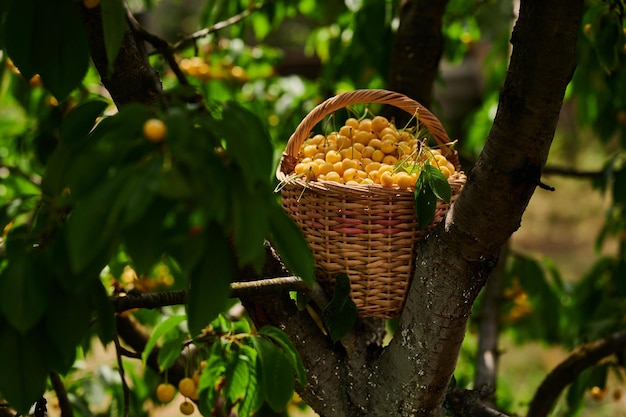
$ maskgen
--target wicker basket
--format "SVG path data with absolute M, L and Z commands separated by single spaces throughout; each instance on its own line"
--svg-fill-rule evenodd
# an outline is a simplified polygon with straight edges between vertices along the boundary
M 334 111 L 354 104 L 377 103 L 392 105 L 418 117 L 420 125 L 427 128 L 457 171 L 448 180 L 452 188 L 452 203 L 461 191 L 466 179 L 461 171 L 457 153 L 448 149 L 450 139 L 438 119 L 429 111 L 417 102 L 399 93 L 383 90 L 357 90 L 332 97 L 315 107 L 301 122 L 289 140 L 277 171 L 277 178 L 282 184 L 282 205 L 303 231 L 315 257 L 317 279 L 328 292 L 333 290 L 335 276 L 344 272 L 348 275 L 351 286 L 350 296 L 356 304 L 361 317 L 393 318 L 400 315 L 414 270 L 416 242 L 424 238 L 429 229 L 442 220 L 451 205 L 438 200 L 434 221 L 421 231 L 415 216 L 413 191 L 388 188 L 377 185 L 349 185 L 326 181 L 308 181 L 303 178 L 288 177 L 293 172 L 301 145 L 317 124 Z

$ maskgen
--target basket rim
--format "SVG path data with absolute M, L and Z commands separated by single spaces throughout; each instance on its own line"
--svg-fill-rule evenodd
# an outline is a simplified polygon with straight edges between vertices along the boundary
M 393 187 L 385 187 L 381 184 L 347 184 L 324 180 L 309 180 L 299 177 L 290 178 L 283 172 L 279 170 L 277 173 L 277 178 L 282 186 L 277 187 L 277 191 L 287 185 L 294 185 L 304 189 L 310 189 L 316 191 L 346 193 L 355 193 L 373 195 L 378 195 L 386 197 L 393 195 L 399 196 L 408 195 L 413 196 L 414 188 L 407 188 L 405 189 Z M 458 171 L 447 178 L 449 184 L 453 187 L 452 192 L 454 194 L 459 192 L 458 188 L 463 186 L 466 182 L 466 174 L 462 171 Z
M 359 89 L 338 94 L 323 101 L 310 111 L 301 121 L 289 139 L 276 171 L 277 177 L 281 173 L 288 174 L 292 172 L 297 162 L 297 155 L 302 144 L 309 135 L 314 127 L 327 116 L 338 110 L 354 104 L 373 103 L 388 104 L 403 110 L 412 115 L 417 115 L 419 122 L 426 127 L 445 154 L 450 156 L 449 160 L 459 172 L 460 168 L 457 150 L 451 150 L 448 145 L 451 141 L 445 129 L 438 118 L 424 106 L 415 100 L 401 93 L 384 89 Z

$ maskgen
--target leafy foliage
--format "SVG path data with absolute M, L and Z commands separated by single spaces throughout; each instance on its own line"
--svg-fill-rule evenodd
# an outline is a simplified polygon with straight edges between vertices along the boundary
M 331 339 L 335 342 L 339 341 L 343 337 L 353 328 L 357 320 L 357 308 L 353 300 L 349 297 L 350 291 L 350 282 L 347 274 L 339 274 L 335 279 L 335 288 L 332 299 L 324 309 L 324 315 Z

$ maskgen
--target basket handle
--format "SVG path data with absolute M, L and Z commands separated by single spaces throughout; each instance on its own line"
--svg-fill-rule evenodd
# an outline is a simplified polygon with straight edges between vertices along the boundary
M 340 94 L 330 98 L 321 103 L 305 116 L 291 136 L 284 151 L 283 158 L 292 161 L 296 158 L 303 141 L 308 137 L 313 127 L 327 116 L 335 111 L 350 105 L 361 103 L 376 103 L 392 105 L 405 111 L 411 115 L 417 114 L 419 122 L 427 127 L 440 147 L 447 151 L 450 138 L 438 118 L 425 107 L 418 102 L 400 93 L 382 89 L 362 89 Z

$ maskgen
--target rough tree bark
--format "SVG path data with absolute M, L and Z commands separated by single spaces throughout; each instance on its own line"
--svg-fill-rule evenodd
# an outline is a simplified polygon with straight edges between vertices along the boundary
M 305 323 L 292 319 L 300 314 L 277 306 L 278 300 L 248 300 L 248 307 L 263 310 L 266 320 L 280 324 L 295 339 L 304 355 L 310 372 L 315 376 L 309 389 L 316 395 L 301 394 L 321 416 L 351 416 L 374 415 L 405 416 L 438 416 L 456 362 L 474 300 L 497 262 L 500 250 L 520 224 L 522 214 L 537 186 L 554 134 L 565 89 L 575 68 L 575 45 L 583 9 L 583 0 L 522 1 L 519 19 L 512 35 L 513 52 L 494 125 L 482 154 L 470 173 L 466 187 L 445 220 L 422 244 L 414 278 L 396 336 L 377 358 L 363 357 L 376 349 L 356 349 L 350 344 L 332 346 L 333 361 L 319 360 L 330 354 L 327 340 L 316 345 L 313 339 L 299 340 L 298 336 L 306 332 Z M 356 402 L 350 394 L 354 381 L 365 381 L 365 388 Z M 337 372 L 322 372 L 329 367 Z M 325 392 L 333 397 L 318 397 Z M 355 368 L 352 363 L 361 363 L 361 367 Z
M 448 0 L 404 0 L 401 5 L 399 11 L 400 23 L 391 50 L 390 68 L 388 78 L 388 88 L 413 98 L 425 106 L 429 108 L 432 97 L 434 82 L 438 73 L 438 69 L 444 46 L 444 38 L 441 30 L 443 17 Z M 390 115 L 395 119 L 398 126 L 404 126 L 408 119 L 407 114 L 394 108 L 389 108 Z
M 332 344 L 308 313 L 297 310 L 291 300 L 283 294 L 242 299 L 258 325 L 271 323 L 284 329 L 299 349 L 308 372 L 310 385 L 299 393 L 322 417 L 349 416 L 438 416 L 458 355 L 474 300 L 497 262 L 500 249 L 520 224 L 522 214 L 540 179 L 554 133 L 565 89 L 575 67 L 575 45 L 583 8 L 583 0 L 524 0 L 521 5 L 520 16 L 512 35 L 513 53 L 495 121 L 484 150 L 469 175 L 466 187 L 445 220 L 422 243 L 414 277 L 396 335 L 387 347 L 382 348 L 379 322 L 365 319 L 340 343 Z M 118 104 L 136 99 L 117 82 L 103 76 L 103 82 Z M 286 275 L 275 256 L 270 253 L 263 276 Z M 397 88 L 423 101 L 428 101 L 429 94 Z M 420 65 L 437 65 L 426 61 L 423 49 Z M 240 271 L 240 276 L 255 277 L 250 271 Z M 440 21 L 432 23 L 437 28 Z
M 467 185 L 445 220 L 423 244 L 416 267 L 415 277 L 397 335 L 379 361 L 383 381 L 395 378 L 394 388 L 378 395 L 375 404 L 386 402 L 389 410 L 397 410 L 397 416 L 427 416 L 436 415 L 454 368 L 474 300 L 497 261 L 501 248 L 520 224 L 521 217 L 537 185 L 553 138 L 565 90 L 575 68 L 575 46 L 583 8 L 582 0 L 522 1 L 519 15 L 511 39 L 513 50 L 495 121 L 484 149 L 468 177 Z
M 133 102 L 142 103 L 148 105 L 154 105 L 161 91 L 160 78 L 154 69 L 150 66 L 143 41 L 133 33 L 128 25 L 125 30 L 124 39 L 111 73 L 109 71 L 109 65 L 104 42 L 101 7 L 89 9 L 84 6 L 83 2 L 77 2 L 76 5 L 83 21 L 89 44 L 90 52 L 93 62 L 100 75 L 103 84 L 111 96 L 118 108 Z

